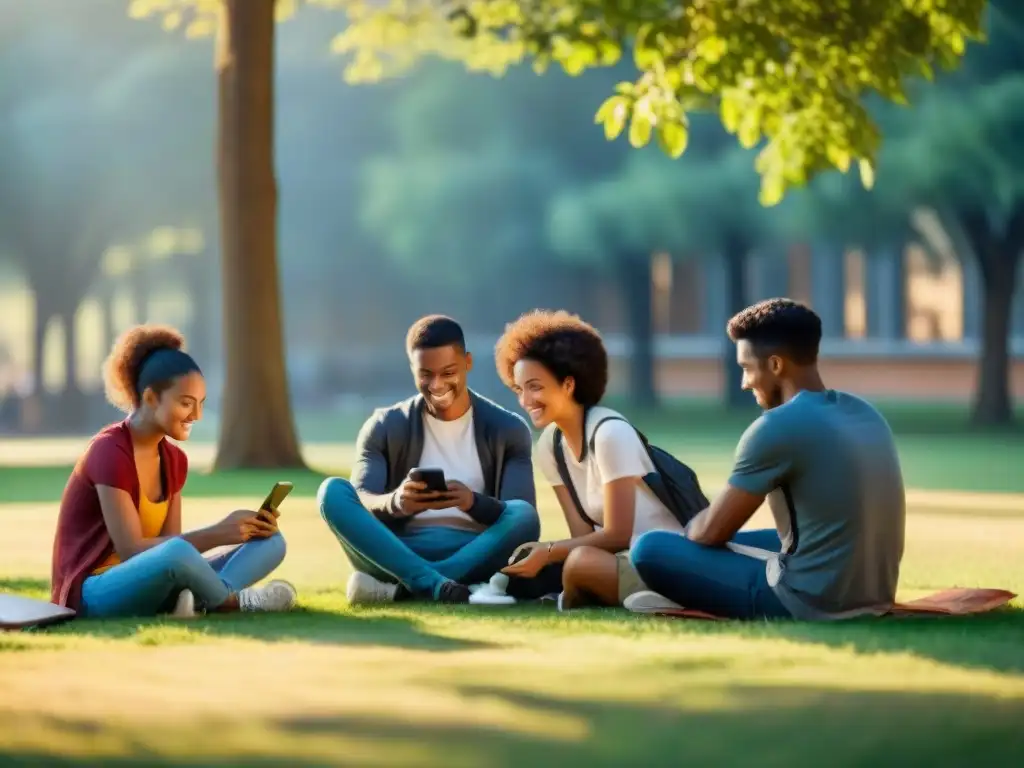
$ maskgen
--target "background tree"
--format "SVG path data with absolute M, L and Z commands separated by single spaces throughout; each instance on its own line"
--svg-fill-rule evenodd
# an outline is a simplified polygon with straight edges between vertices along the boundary
M 159 13 L 165 29 L 184 28 L 186 35 L 194 38 L 217 32 L 215 63 L 218 86 L 218 124 L 216 147 L 222 271 L 225 372 L 215 468 L 262 467 L 297 467 L 304 466 L 294 424 L 285 365 L 277 254 L 277 185 L 274 166 L 275 11 L 286 12 L 295 4 L 267 0 L 132 0 L 128 7 L 130 16 L 142 18 Z
M 988 21 L 989 44 L 969 47 L 963 68 L 924 94 L 911 119 L 894 126 L 893 163 L 891 185 L 899 195 L 936 211 L 947 233 L 961 246 L 956 250 L 960 260 L 976 262 L 982 289 L 982 335 L 977 384 L 971 418 L 977 425 L 1004 425 L 1014 421 L 1009 378 L 1009 340 L 1013 301 L 1020 279 L 1019 268 L 1024 242 L 1024 148 L 1020 140 L 1024 126 L 1024 6 L 1007 0 L 992 3 Z
M 974 422 L 984 425 L 1007 424 L 1014 420 L 1009 380 L 1009 338 L 1013 303 L 1019 280 L 1020 255 L 1024 247 L 1024 150 L 1019 139 L 1024 129 L 1024 69 L 994 80 L 970 94 L 950 92 L 934 95 L 920 131 L 910 140 L 929 161 L 921 165 L 916 179 L 921 202 L 935 207 L 946 227 L 969 247 L 960 258 L 976 260 L 983 293 L 982 342 L 977 389 L 972 412 Z
M 723 269 L 725 290 L 724 314 L 727 319 L 748 305 L 753 297 L 748 277 L 751 259 L 765 255 L 778 242 L 777 217 L 758 203 L 758 179 L 751 166 L 749 152 L 734 146 L 720 146 L 703 156 L 674 165 L 665 163 L 658 164 L 663 182 L 650 182 L 663 193 L 651 201 L 651 215 L 667 222 L 674 222 L 676 242 L 687 251 L 698 253 L 704 261 L 719 260 Z M 716 330 L 722 343 L 723 388 L 722 400 L 729 408 L 742 408 L 750 405 L 750 397 L 740 390 L 740 370 L 736 364 L 734 345 L 727 339 L 724 326 Z
M 53 425 L 72 430 L 87 428 L 86 404 L 77 375 L 78 313 L 83 301 L 94 292 L 104 256 L 112 245 L 138 240 L 157 227 L 201 218 L 205 208 L 195 164 L 169 163 L 167 159 L 196 151 L 196 135 L 186 128 L 200 123 L 166 121 L 167 108 L 197 106 L 182 100 L 190 91 L 176 74 L 180 58 L 171 46 L 150 47 L 141 53 L 131 37 L 116 46 L 131 61 L 127 65 L 86 68 L 71 75 L 53 73 L 47 64 L 55 54 L 30 51 L 20 59 L 28 81 L 35 82 L 38 91 L 8 113 L 0 143 L 0 215 L 5 219 L 0 238 L 5 253 L 19 266 L 35 303 L 33 343 L 35 393 L 40 396 L 48 328 L 58 322 L 63 332 L 65 382 L 58 394 L 57 407 L 46 409 Z M 115 153 L 105 149 L 112 143 L 119 148 Z

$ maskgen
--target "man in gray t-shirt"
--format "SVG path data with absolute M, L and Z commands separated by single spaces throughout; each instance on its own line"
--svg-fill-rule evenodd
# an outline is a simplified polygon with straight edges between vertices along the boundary
M 751 391 L 765 412 L 745 432 L 737 448 L 734 467 L 724 491 L 688 525 L 686 537 L 654 531 L 635 542 L 630 557 L 642 580 L 659 595 L 678 605 L 736 618 L 789 617 L 817 620 L 886 612 L 894 602 L 904 545 L 905 497 L 900 464 L 892 433 L 883 416 L 869 403 L 853 395 L 826 389 L 816 368 L 821 332 L 820 319 L 809 308 L 788 300 L 772 299 L 748 308 L 729 321 L 729 336 L 737 343 L 737 361 L 743 371 L 743 389 Z M 767 498 L 777 530 L 738 532 Z

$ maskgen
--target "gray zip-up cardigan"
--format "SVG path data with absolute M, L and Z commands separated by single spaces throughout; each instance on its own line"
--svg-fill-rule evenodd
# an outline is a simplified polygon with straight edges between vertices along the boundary
M 363 425 L 356 440 L 356 457 L 350 480 L 365 508 L 389 526 L 398 527 L 407 520 L 392 516 L 395 491 L 420 460 L 424 444 L 423 397 L 416 395 L 389 407 L 377 409 Z M 468 514 L 481 525 L 489 526 L 497 520 L 507 500 L 522 500 L 536 507 L 536 495 L 532 462 L 532 433 L 523 419 L 489 400 L 471 391 L 474 431 L 485 484 L 485 494 L 475 494 L 475 502 Z

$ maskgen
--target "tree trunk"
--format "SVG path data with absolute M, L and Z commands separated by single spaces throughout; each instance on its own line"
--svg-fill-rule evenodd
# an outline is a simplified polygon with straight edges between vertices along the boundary
M 294 427 L 287 381 L 277 263 L 277 192 L 273 161 L 275 0 L 223 0 L 216 61 L 219 89 L 218 163 L 221 227 L 225 369 L 216 469 L 300 467 L 304 466 Z
M 35 312 L 32 347 L 33 353 L 32 394 L 37 397 L 41 397 L 44 389 L 43 382 L 45 355 L 46 332 L 53 313 L 49 308 L 44 306 L 37 292 L 33 289 L 35 305 Z
M 100 307 L 101 317 L 101 325 L 100 330 L 103 348 L 105 352 L 111 349 L 117 337 L 117 330 L 114 315 L 114 309 L 115 287 L 112 280 L 108 278 L 101 283 L 97 296 Z
M 983 294 L 982 346 L 979 363 L 978 378 L 971 418 L 975 425 L 987 427 L 1012 425 L 1014 418 L 1013 401 L 1010 388 L 1010 326 L 1021 251 L 1024 246 L 1024 204 L 1009 219 L 1004 231 L 997 233 L 993 228 L 988 216 L 978 211 L 962 213 L 960 219 L 964 232 L 978 261 Z
M 77 307 L 61 314 L 60 319 L 64 329 L 64 353 L 65 381 L 63 390 L 60 395 L 58 410 L 61 415 L 61 422 L 59 427 L 62 432 L 80 432 L 86 425 L 85 400 L 78 380 L 77 363 L 77 348 L 78 338 L 76 318 Z
M 192 307 L 189 328 L 189 350 L 203 368 L 211 365 L 213 358 L 213 338 L 215 334 L 213 309 L 212 282 L 209 272 L 211 260 L 208 250 L 194 256 L 188 256 L 187 285 Z
M 47 427 L 44 407 L 45 391 L 43 378 L 45 357 L 46 334 L 50 321 L 55 315 L 48 305 L 44 303 L 34 285 L 30 284 L 35 306 L 32 344 L 33 358 L 31 390 L 27 396 L 27 401 L 23 403 L 22 429 L 30 433 L 39 433 Z
M 988 276 L 983 270 L 983 313 L 981 353 L 979 363 L 978 382 L 972 407 L 972 421 L 979 426 L 996 426 L 1007 425 L 1013 422 L 1013 406 L 1009 383 L 1010 361 L 1009 340 L 1013 298 L 1016 284 L 1015 280 L 1016 268 L 1008 265 L 1013 276 L 1000 277 Z
M 748 245 L 740 238 L 729 238 L 720 257 L 725 261 L 727 312 L 730 318 L 747 306 L 749 293 L 747 269 L 748 257 Z M 728 409 L 741 409 L 749 407 L 753 402 L 752 397 L 741 390 L 742 372 L 737 364 L 735 346 L 733 342 L 726 336 L 723 341 L 723 401 Z
M 151 264 L 149 254 L 137 252 L 130 271 L 127 276 L 135 324 L 144 324 L 150 322 L 149 304 L 151 289 L 150 277 L 151 273 Z
M 659 404 L 655 380 L 655 370 L 652 280 L 652 260 L 650 254 L 621 257 L 619 263 L 619 281 L 625 299 L 628 328 L 632 349 L 629 361 L 630 383 L 630 397 L 634 404 L 641 407 L 654 408 Z

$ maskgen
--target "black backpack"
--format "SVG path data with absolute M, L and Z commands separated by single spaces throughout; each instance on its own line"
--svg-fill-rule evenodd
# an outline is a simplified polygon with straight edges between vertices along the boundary
M 710 504 L 701 488 L 696 473 L 688 466 L 666 451 L 650 444 L 645 435 L 633 427 L 644 446 L 655 468 L 654 472 L 650 473 L 643 478 L 644 482 L 661 502 L 684 527 L 700 512 Z M 578 511 L 585 522 L 596 528 L 597 524 L 586 513 L 571 479 L 562 448 L 562 431 L 556 427 L 553 437 L 554 454 L 560 479 L 567 489 Z M 601 425 L 608 421 L 627 421 L 620 416 L 607 416 L 595 425 L 588 447 L 589 451 L 594 452 L 597 432 Z

